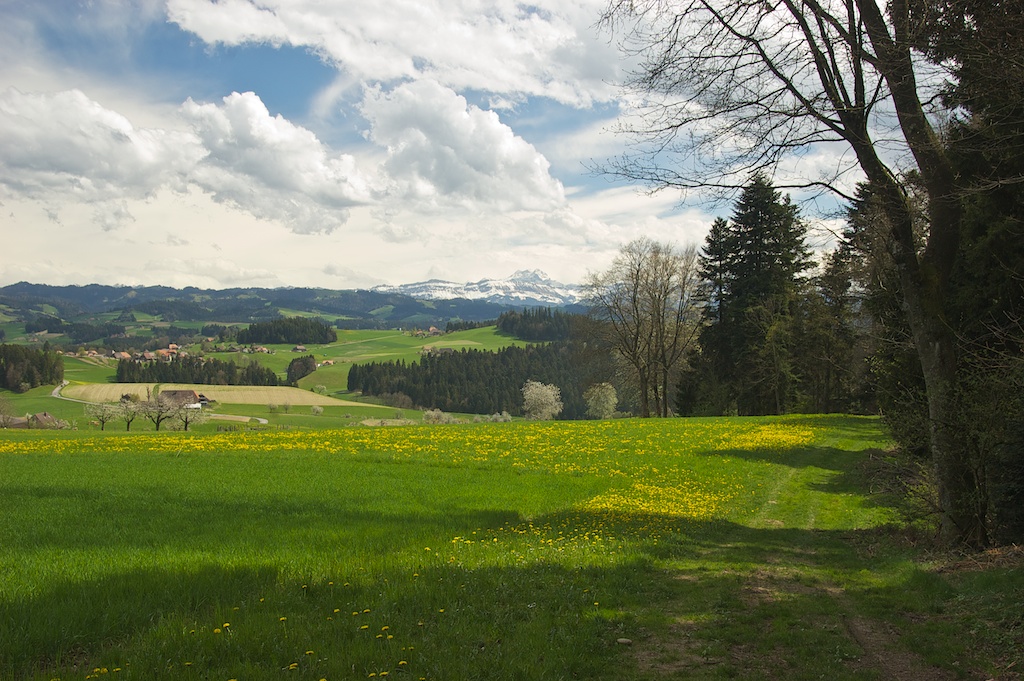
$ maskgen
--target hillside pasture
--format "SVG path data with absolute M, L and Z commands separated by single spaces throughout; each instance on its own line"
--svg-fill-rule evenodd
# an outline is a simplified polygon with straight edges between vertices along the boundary
M 72 383 L 113 383 L 115 379 L 117 366 L 117 360 L 104 357 L 79 357 L 66 354 L 63 358 L 65 379 Z

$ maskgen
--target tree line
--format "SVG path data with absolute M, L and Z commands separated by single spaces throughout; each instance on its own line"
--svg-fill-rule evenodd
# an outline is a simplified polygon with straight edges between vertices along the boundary
M 250 324 L 248 328 L 238 331 L 236 341 L 242 345 L 257 344 L 302 344 L 307 343 L 324 344 L 337 341 L 337 332 L 322 320 L 303 317 L 292 317 Z
M 39 349 L 18 345 L 0 344 L 0 387 L 16 392 L 21 393 L 41 385 L 58 384 L 64 379 L 64 369 L 62 357 L 52 350 L 48 343 Z
M 240 366 L 233 362 L 195 356 L 177 356 L 168 361 L 151 361 L 145 362 L 123 359 L 118 362 L 116 372 L 116 381 L 120 383 L 175 383 L 221 385 L 274 386 L 279 385 L 279 379 L 274 371 L 255 362 Z
M 499 332 L 530 342 L 563 341 L 569 339 L 572 333 L 573 319 L 579 316 L 549 307 L 538 307 L 519 311 L 508 311 L 500 314 L 494 324 Z
M 66 322 L 56 317 L 49 315 L 40 315 L 25 324 L 26 333 L 32 333 L 47 332 L 55 334 L 65 334 L 73 343 L 88 343 L 126 333 L 126 326 L 114 322 L 97 324 L 83 322 Z
M 568 340 L 542 345 L 530 345 L 526 347 L 510 347 L 497 351 L 463 350 L 456 352 L 424 355 L 419 361 L 408 363 L 402 360 L 352 365 L 349 371 L 348 389 L 366 394 L 391 398 L 404 395 L 415 406 L 451 412 L 486 414 L 506 412 L 515 415 L 523 415 L 523 387 L 527 380 L 557 386 L 560 391 L 563 406 L 561 416 L 568 419 L 585 418 L 588 407 L 583 396 L 588 387 L 607 378 L 595 372 L 599 366 L 588 360 L 589 349 L 580 344 Z

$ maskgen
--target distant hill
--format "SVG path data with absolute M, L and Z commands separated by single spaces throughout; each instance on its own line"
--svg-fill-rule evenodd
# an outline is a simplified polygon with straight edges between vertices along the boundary
M 505 279 L 484 279 L 476 282 L 458 283 L 436 279 L 415 283 L 396 286 L 376 286 L 374 292 L 403 294 L 419 299 L 440 300 L 466 299 L 519 307 L 563 307 L 581 303 L 581 290 L 579 286 L 560 283 L 551 279 L 544 273 L 538 270 L 520 270 Z
M 315 288 L 238 288 L 219 290 L 190 288 L 178 289 L 161 286 L 112 286 L 93 284 L 81 286 L 55 286 L 22 282 L 0 288 L 0 304 L 6 314 L 27 321 L 43 314 L 54 315 L 67 321 L 85 316 L 126 310 L 159 316 L 165 321 L 202 321 L 236 323 L 248 323 L 301 313 L 319 316 L 333 324 L 340 319 L 349 328 L 388 328 L 400 326 L 442 326 L 452 320 L 481 321 L 495 319 L 504 311 L 547 304 L 525 295 L 516 298 L 510 291 L 505 304 L 477 298 L 460 297 L 423 299 L 404 293 L 379 290 L 335 290 Z

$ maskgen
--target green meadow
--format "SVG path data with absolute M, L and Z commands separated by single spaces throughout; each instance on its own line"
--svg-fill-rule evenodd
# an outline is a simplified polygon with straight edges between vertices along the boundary
M 240 363 L 255 361 L 271 368 L 283 379 L 289 362 L 301 354 L 313 354 L 322 365 L 318 370 L 300 380 L 297 387 L 309 392 L 322 385 L 326 395 L 338 399 L 323 406 L 323 412 L 313 416 L 309 405 L 284 388 L 274 389 L 281 393 L 255 403 L 250 399 L 235 403 L 221 399 L 210 413 L 268 420 L 270 427 L 299 428 L 340 428 L 368 421 L 421 420 L 422 411 L 382 409 L 379 400 L 349 394 L 347 388 L 348 369 L 353 363 L 396 360 L 417 361 L 425 347 L 446 347 L 492 351 L 513 345 L 522 346 L 526 343 L 498 333 L 494 326 L 436 336 L 419 336 L 399 331 L 361 330 L 338 330 L 338 342 L 320 345 L 309 344 L 304 353 L 294 353 L 291 345 L 271 345 L 272 354 L 210 353 L 213 358 Z M 84 405 L 74 399 L 86 402 L 112 402 L 124 392 L 145 391 L 142 386 L 128 386 L 118 392 L 106 394 L 115 387 L 116 359 L 67 355 L 64 359 L 64 375 L 70 386 L 62 392 L 72 400 L 62 400 L 50 396 L 55 386 L 42 386 L 21 394 L 0 390 L 0 397 L 8 401 L 15 416 L 47 412 L 77 428 L 99 430 L 85 415 Z M 228 427 L 240 427 L 239 422 L 227 423 L 218 419 L 197 427 L 202 432 L 211 432 Z M 132 424 L 132 431 L 153 430 L 153 425 L 141 417 Z M 125 430 L 124 421 L 116 420 L 106 425 L 105 431 Z M 89 390 L 90 385 L 96 388 L 109 385 L 108 391 Z M 216 389 L 195 386 L 200 393 Z M 352 405 L 353 398 L 363 402 L 365 406 Z M 195 351 L 201 349 L 198 345 L 188 349 Z
M 299 381 L 299 387 L 311 389 L 318 385 L 324 385 L 330 394 L 347 392 L 348 369 L 354 363 L 399 360 L 410 362 L 417 361 L 425 347 L 494 351 L 514 345 L 523 347 L 527 343 L 501 334 L 493 326 L 446 334 L 436 337 L 425 336 L 419 337 L 408 332 L 371 330 L 339 330 L 337 342 L 326 344 L 309 344 L 303 353 L 293 352 L 293 345 L 267 345 L 273 354 L 254 354 L 219 352 L 210 352 L 208 356 L 241 364 L 255 361 L 272 369 L 283 379 L 289 363 L 297 357 L 312 354 L 321 363 L 332 361 Z M 64 358 L 65 378 L 73 384 L 115 383 L 116 361 L 102 358 L 77 357 L 69 355 Z M 187 349 L 194 352 L 200 349 L 198 345 Z
M 5 679 L 567 679 L 903 679 L 1008 678 L 1023 666 L 1020 607 L 1024 584 L 1019 568 L 988 565 L 962 571 L 911 546 L 891 500 L 871 493 L 870 468 L 887 439 L 875 418 L 802 416 L 770 419 L 687 419 L 485 424 L 225 433 L 103 433 L 84 431 L 1 431 L 0 445 L 0 678 Z

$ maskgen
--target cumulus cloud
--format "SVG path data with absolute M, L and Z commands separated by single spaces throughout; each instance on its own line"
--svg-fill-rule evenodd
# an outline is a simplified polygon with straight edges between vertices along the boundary
M 418 81 L 404 84 L 389 92 L 378 89 L 368 90 L 362 106 L 362 113 L 371 124 L 370 139 L 388 150 L 383 167 L 391 181 L 391 198 L 425 207 L 486 207 L 503 211 L 531 210 L 538 211 L 550 210 L 565 204 L 563 185 L 549 174 L 550 164 L 536 149 L 500 121 L 496 113 L 479 109 L 448 88 L 432 81 Z
M 42 200 L 60 196 L 87 202 L 100 202 L 149 196 L 159 187 L 183 188 L 185 177 L 204 154 L 195 138 L 185 133 L 136 128 L 124 116 L 103 107 L 78 90 L 29 94 L 10 88 L 0 94 L 0 187 L 11 193 Z
M 355 159 L 348 155 L 332 155 L 310 130 L 295 125 L 280 116 L 272 116 L 258 96 L 251 92 L 243 94 L 234 93 L 224 99 L 222 105 L 196 103 L 190 99 L 182 107 L 183 115 L 191 124 L 206 154 L 189 178 L 212 194 L 216 200 L 238 206 L 259 218 L 280 221 L 297 233 L 331 232 L 348 219 L 348 208 L 369 202 L 371 195 L 370 187 L 356 167 Z
M 537 0 L 528 4 L 513 0 L 391 0 L 385 3 L 366 3 L 353 0 L 325 3 L 320 0 L 168 0 L 167 18 L 210 44 L 238 45 L 250 43 L 306 47 L 357 79 L 386 83 L 427 77 L 454 89 L 548 97 L 565 104 L 582 107 L 611 98 L 619 61 L 614 46 L 596 36 L 592 25 L 606 4 L 604 0 Z
M 370 202 L 371 191 L 351 156 L 334 154 L 308 130 L 270 113 L 254 93 L 232 94 L 218 104 L 200 104 L 189 99 L 181 108 L 181 117 L 191 130 L 137 129 L 126 117 L 99 104 L 79 90 L 27 94 L 11 87 L 0 94 L 0 194 L 38 200 L 56 217 L 62 204 L 79 203 L 93 206 L 93 223 L 108 232 L 134 221 L 125 200 L 150 198 L 163 188 L 182 193 L 192 184 L 211 194 L 215 200 L 245 211 L 258 218 L 277 221 L 298 233 L 330 232 L 346 222 L 349 207 Z

